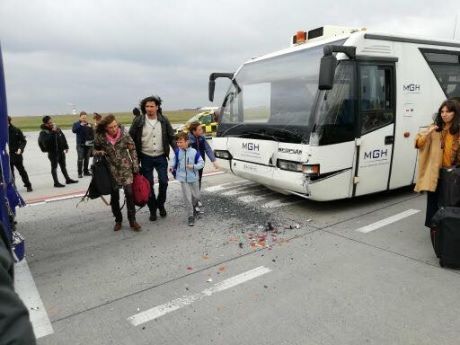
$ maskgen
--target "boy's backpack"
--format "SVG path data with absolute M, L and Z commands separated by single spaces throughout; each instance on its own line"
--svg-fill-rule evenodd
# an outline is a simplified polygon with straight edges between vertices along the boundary
M 178 156 L 179 152 L 179 149 L 175 149 L 174 151 L 175 155 L 175 167 L 172 171 L 172 174 L 175 179 L 176 177 L 176 173 L 178 168 L 179 160 Z M 201 155 L 197 150 L 196 152 L 194 162 L 196 164 L 197 164 Z
M 147 178 L 140 174 L 134 174 L 133 179 L 132 189 L 133 193 L 134 204 L 138 206 L 142 207 L 146 205 L 150 197 L 151 193 L 151 188 L 150 183 Z

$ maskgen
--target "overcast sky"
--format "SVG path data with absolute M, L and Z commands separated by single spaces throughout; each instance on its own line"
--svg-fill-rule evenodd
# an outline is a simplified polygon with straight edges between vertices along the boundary
M 34 115 L 70 113 L 74 103 L 78 110 L 90 112 L 130 111 L 144 96 L 159 94 L 164 100 L 164 109 L 192 108 L 209 105 L 207 98 L 207 83 L 210 72 L 232 72 L 246 59 L 288 47 L 293 33 L 299 30 L 307 30 L 327 24 L 366 28 L 382 32 L 411 34 L 436 38 L 453 39 L 456 16 L 460 13 L 459 0 L 429 1 L 389 0 L 372 1 L 248 0 L 163 0 L 0 0 L 0 34 L 6 78 L 9 113 L 13 115 Z M 220 79 L 217 83 L 216 106 L 221 100 L 227 81 Z M 456 39 L 460 40 L 460 22 L 456 30 Z

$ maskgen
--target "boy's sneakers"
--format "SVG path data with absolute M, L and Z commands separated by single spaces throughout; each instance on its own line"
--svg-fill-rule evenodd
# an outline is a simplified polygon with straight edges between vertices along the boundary
M 196 216 L 202 214 L 204 214 L 204 211 L 200 209 L 200 207 L 199 206 L 195 206 L 194 209 L 194 215 Z
M 191 215 L 188 219 L 188 225 L 190 226 L 194 226 L 195 220 L 196 219 L 192 216 Z
M 203 205 L 200 200 L 199 202 L 198 200 L 197 205 L 198 207 L 202 207 Z

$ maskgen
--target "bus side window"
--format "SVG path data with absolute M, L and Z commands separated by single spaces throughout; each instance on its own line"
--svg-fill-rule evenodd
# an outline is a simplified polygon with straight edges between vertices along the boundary
M 392 85 L 391 80 L 392 72 L 391 67 L 387 66 L 367 65 L 362 65 L 360 69 L 360 87 L 361 127 L 361 133 L 365 134 L 392 123 L 394 119 L 394 114 L 392 108 Z

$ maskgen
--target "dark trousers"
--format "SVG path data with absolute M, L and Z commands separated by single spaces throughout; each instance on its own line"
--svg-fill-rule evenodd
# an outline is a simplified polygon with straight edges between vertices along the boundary
M 92 147 L 83 145 L 77 145 L 77 152 L 78 156 L 77 163 L 78 175 L 82 175 L 84 171 L 85 174 L 89 173 L 88 166 L 89 168 L 89 163 L 91 152 Z
M 425 226 L 431 228 L 432 224 L 431 220 L 439 208 L 439 182 L 438 185 L 437 189 L 433 192 L 427 192 L 427 202 L 426 213 Z
M 133 198 L 132 184 L 130 184 L 123 187 L 126 199 L 127 214 L 129 222 L 133 222 L 136 221 L 135 213 L 136 214 L 134 201 Z M 120 207 L 120 199 L 119 190 L 117 187 L 111 194 L 111 206 L 112 212 L 115 218 L 115 222 L 122 222 L 123 216 L 122 218 L 122 213 Z
M 151 185 L 152 192 L 148 202 L 148 206 L 151 213 L 155 213 L 158 208 L 163 208 L 166 200 L 167 189 L 168 185 L 168 174 L 167 176 L 168 162 L 166 156 L 164 155 L 156 157 L 146 156 L 148 155 L 142 155 L 141 160 L 141 171 L 142 175 L 146 177 L 149 181 Z M 153 172 L 154 168 L 156 170 L 158 177 L 159 184 L 158 197 L 155 196 L 154 187 L 154 181 Z
M 14 170 L 15 167 L 18 171 L 26 188 L 30 188 L 31 184 L 27 173 L 23 165 L 23 157 L 22 155 L 18 155 L 14 153 L 10 153 L 10 162 L 13 179 L 15 179 Z
M 199 177 L 199 190 L 201 190 L 202 181 L 202 177 L 204 168 L 199 170 L 198 169 Z
M 60 182 L 59 181 L 57 175 L 57 166 L 59 165 L 61 171 L 64 176 L 66 181 L 70 180 L 66 167 L 66 159 L 64 151 L 62 151 L 58 153 L 48 153 L 48 157 L 51 163 L 51 173 L 55 184 Z

